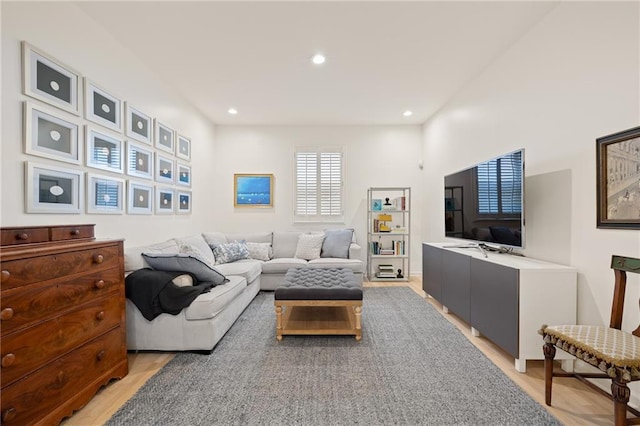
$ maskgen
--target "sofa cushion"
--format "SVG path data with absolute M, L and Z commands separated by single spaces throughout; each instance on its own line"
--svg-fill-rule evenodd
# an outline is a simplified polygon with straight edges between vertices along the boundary
M 320 259 L 315 259 L 308 262 L 308 268 L 347 268 L 351 269 L 355 273 L 363 273 L 363 261 L 357 259 L 329 258 L 318 258 Z
M 230 243 L 212 246 L 216 265 L 228 263 L 240 260 L 249 258 L 249 252 L 247 247 L 245 243 L 237 242 L 232 242 Z
M 250 258 L 258 260 L 267 261 L 271 259 L 272 255 L 272 250 L 271 243 L 260 243 L 247 241 L 245 243 L 248 249 Z
M 218 245 L 225 244 L 229 242 L 224 234 L 220 232 L 205 232 L 207 233 L 202 233 L 203 238 L 210 247 Z
M 326 258 L 349 258 L 349 248 L 352 241 L 353 229 L 331 229 L 329 230 L 325 230 L 325 237 L 322 246 L 321 257 Z
M 239 242 L 242 241 L 258 243 L 272 243 L 272 232 L 266 232 L 268 233 L 261 232 L 263 233 L 229 233 L 225 234 L 226 238 L 228 242 L 237 241 Z
M 257 260 L 249 259 L 243 259 L 235 262 L 217 265 L 216 268 L 226 276 L 241 276 L 246 279 L 247 283 L 251 283 L 261 274 L 262 268 L 261 269 L 262 262 Z
M 273 232 L 273 241 L 272 245 L 273 249 L 273 258 L 293 258 L 295 254 L 298 242 L 298 238 L 301 233 L 296 231 L 290 232 Z
M 210 247 L 201 234 L 196 234 L 184 237 L 174 238 L 180 249 L 180 252 L 194 255 L 204 261 L 212 267 L 215 263 L 214 255 Z
M 182 253 L 174 254 L 152 253 L 143 253 L 142 255 L 150 266 L 155 270 L 168 271 L 174 271 L 187 272 L 193 274 L 199 282 L 212 282 L 217 285 L 223 284 L 227 278 L 219 271 L 208 265 L 203 261 L 195 257 Z
M 306 260 L 293 258 L 274 258 L 269 261 L 262 263 L 262 274 L 281 274 L 285 273 L 288 269 L 293 268 L 303 268 L 307 267 L 308 263 Z
M 294 257 L 309 260 L 320 258 L 320 255 L 324 238 L 324 233 L 311 233 L 309 234 L 301 234 L 299 237 Z
M 230 276 L 228 282 L 223 285 L 216 286 L 209 292 L 199 295 L 184 311 L 187 320 L 196 320 L 209 319 L 214 317 L 230 304 L 230 302 L 243 292 L 247 285 L 246 280 L 240 276 Z
M 125 245 L 124 253 L 125 271 L 128 272 L 150 267 L 145 260 L 142 255 L 143 252 L 156 253 L 178 253 L 179 247 L 174 239 L 169 239 L 171 240 L 145 246 L 128 247 Z

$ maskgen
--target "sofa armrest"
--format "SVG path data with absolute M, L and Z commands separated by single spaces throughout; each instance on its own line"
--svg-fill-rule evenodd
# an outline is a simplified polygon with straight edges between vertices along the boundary
M 349 258 L 352 259 L 361 259 L 361 247 L 357 244 L 352 242 L 350 245 L 349 250 Z

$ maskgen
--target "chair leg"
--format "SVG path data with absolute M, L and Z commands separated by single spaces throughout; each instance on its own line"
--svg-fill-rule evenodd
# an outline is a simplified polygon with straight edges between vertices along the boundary
M 616 378 L 612 380 L 611 389 L 614 402 L 614 422 L 615 426 L 623 426 L 627 424 L 626 418 L 627 414 L 627 405 L 630 398 L 630 391 L 626 383 L 620 381 Z
M 547 406 L 551 406 L 552 383 L 553 377 L 553 365 L 554 359 L 556 352 L 555 346 L 551 343 L 545 343 L 543 347 L 543 351 L 545 359 L 544 361 L 545 379 L 545 402 Z

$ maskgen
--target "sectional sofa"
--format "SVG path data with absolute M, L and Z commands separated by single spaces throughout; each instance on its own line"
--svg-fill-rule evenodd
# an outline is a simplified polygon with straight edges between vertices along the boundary
M 289 268 L 348 268 L 352 270 L 357 280 L 362 283 L 364 269 L 361 257 L 361 247 L 357 244 L 352 230 L 336 229 L 318 233 L 308 233 L 297 231 L 280 231 L 257 233 L 233 233 L 211 232 L 175 238 L 146 246 L 134 247 L 125 247 L 125 268 L 127 275 L 143 268 L 158 269 L 158 261 L 168 261 L 176 271 L 175 261 L 194 258 L 218 271 L 226 277 L 225 282 L 200 295 L 188 306 L 175 315 L 163 313 L 150 320 L 146 318 L 134 303 L 128 298 L 126 304 L 127 346 L 128 350 L 201 351 L 211 351 L 260 290 L 275 290 Z

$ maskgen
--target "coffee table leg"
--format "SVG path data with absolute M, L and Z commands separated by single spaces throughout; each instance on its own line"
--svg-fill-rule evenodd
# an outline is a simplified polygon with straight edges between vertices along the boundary
M 354 308 L 355 312 L 356 327 L 356 331 L 355 340 L 360 341 L 362 337 L 361 320 L 361 312 L 362 310 L 361 306 L 357 306 Z
M 276 337 L 278 341 L 282 341 L 282 306 L 277 306 L 275 307 L 276 317 Z

